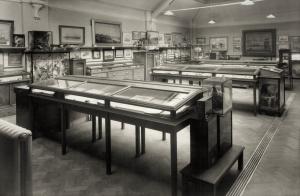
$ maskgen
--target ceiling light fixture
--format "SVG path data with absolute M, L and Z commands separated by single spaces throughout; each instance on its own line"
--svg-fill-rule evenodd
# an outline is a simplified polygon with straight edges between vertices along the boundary
M 254 2 L 251 0 L 243 0 L 245 1 L 241 2 L 241 5 L 246 5 L 247 6 L 254 5 Z
M 212 19 L 213 20 L 211 20 L 207 23 L 211 24 L 215 24 L 216 22 L 216 21 Z
M 265 17 L 268 19 L 272 19 L 276 18 L 276 16 L 272 14 L 270 14 Z
M 164 12 L 164 15 L 169 16 L 173 16 L 174 14 L 175 13 L 169 10 L 168 10 Z

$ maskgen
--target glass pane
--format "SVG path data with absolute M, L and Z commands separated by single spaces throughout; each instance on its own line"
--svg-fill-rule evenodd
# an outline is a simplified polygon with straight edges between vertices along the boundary
M 81 84 L 83 82 L 77 81 L 66 80 L 54 79 L 50 79 L 52 80 L 47 80 L 37 83 L 39 86 L 58 88 L 61 89 L 66 89 L 71 87 L 74 86 Z
M 185 99 L 188 95 L 188 93 L 185 93 L 173 91 L 168 91 L 151 89 L 147 89 L 134 87 L 130 87 L 130 88 L 115 95 L 113 96 L 115 96 L 128 99 L 140 101 L 148 103 L 158 104 L 163 105 L 174 106 L 176 105 Z
M 109 95 L 119 90 L 120 90 L 126 86 L 116 85 L 103 84 L 91 83 L 84 83 L 80 85 L 69 89 L 71 90 L 78 91 L 88 93 L 99 95 Z

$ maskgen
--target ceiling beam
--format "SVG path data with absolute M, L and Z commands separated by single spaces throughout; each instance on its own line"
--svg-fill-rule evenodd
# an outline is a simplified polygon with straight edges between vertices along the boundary
M 163 0 L 152 12 L 152 18 L 155 18 L 161 14 L 161 12 L 162 12 L 168 7 L 169 7 L 170 4 L 174 1 L 176 0 Z

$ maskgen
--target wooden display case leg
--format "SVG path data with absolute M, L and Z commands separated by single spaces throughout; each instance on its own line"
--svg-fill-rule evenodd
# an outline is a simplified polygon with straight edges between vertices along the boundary
M 177 134 L 176 132 L 172 132 L 170 133 L 170 137 L 171 143 L 170 141 L 171 147 L 170 145 L 171 151 L 171 186 L 172 196 L 177 196 Z
M 256 83 L 253 87 L 253 98 L 254 104 L 253 102 L 254 107 L 253 105 L 254 109 L 254 114 L 256 117 L 257 113 L 257 94 L 256 96 L 257 89 L 257 85 Z
M 137 124 L 135 127 L 136 141 L 135 140 L 136 146 L 136 155 L 134 156 L 139 157 L 140 155 L 140 128 Z
M 162 140 L 165 141 L 166 139 L 166 132 L 164 130 L 162 133 Z
M 94 115 L 92 115 L 92 142 L 94 143 L 96 140 L 96 116 Z
M 145 154 L 146 151 L 145 150 L 146 147 L 144 146 L 146 146 L 145 141 L 145 127 L 141 126 L 141 154 Z
M 108 113 L 105 119 L 105 126 L 106 124 L 105 128 L 106 148 L 106 174 L 108 175 L 112 174 L 111 167 L 111 126 L 110 117 Z
M 61 135 L 62 150 L 62 154 L 65 155 L 67 151 L 66 147 L 67 148 L 66 142 L 67 144 L 66 137 L 66 132 L 65 117 L 65 113 L 64 109 L 65 110 L 63 105 L 61 105 L 60 110 L 60 116 L 61 124 L 60 122 L 61 128 L 60 126 L 62 137 Z
M 124 130 L 125 126 L 125 123 L 123 122 L 121 122 L 121 130 Z
M 98 139 L 102 139 L 102 119 L 100 115 L 98 117 Z
M 244 165 L 243 160 L 243 152 L 241 152 L 240 156 L 239 154 L 238 163 L 238 170 L 241 171 L 243 170 L 243 163 Z

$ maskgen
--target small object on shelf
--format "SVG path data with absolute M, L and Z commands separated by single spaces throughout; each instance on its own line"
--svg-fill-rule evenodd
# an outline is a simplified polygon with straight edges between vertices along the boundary
M 260 76 L 259 89 L 259 112 L 264 112 L 272 115 L 277 114 L 277 115 L 281 115 L 284 110 L 285 102 L 285 98 L 284 77 L 283 70 L 276 68 L 261 68 Z
M 222 77 L 211 77 L 213 78 L 208 78 L 202 81 L 204 86 L 208 86 L 209 90 L 209 93 L 212 97 L 212 102 L 213 112 L 219 114 L 224 114 L 232 108 L 232 80 L 228 78 Z

